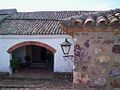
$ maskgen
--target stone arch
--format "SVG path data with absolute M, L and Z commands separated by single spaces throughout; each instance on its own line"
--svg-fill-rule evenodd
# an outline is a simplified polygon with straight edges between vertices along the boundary
M 10 53 L 11 53 L 18 48 L 23 47 L 29 45 L 33 45 L 43 47 L 49 50 L 53 53 L 57 52 L 56 51 L 54 48 L 44 43 L 35 41 L 24 41 L 26 42 L 21 42 L 16 44 L 13 46 L 9 48 L 7 52 Z

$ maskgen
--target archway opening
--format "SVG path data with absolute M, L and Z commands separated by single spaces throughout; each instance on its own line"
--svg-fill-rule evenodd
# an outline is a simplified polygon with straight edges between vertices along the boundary
M 41 42 L 31 41 L 25 41 L 27 42 L 22 42 L 18 43 L 13 46 L 9 48 L 7 52 L 11 54 L 9 55 L 13 56 L 9 59 L 12 60 L 18 59 L 20 60 L 20 64 L 22 65 L 20 65 L 22 69 L 21 69 L 22 71 L 22 73 L 25 68 L 30 68 L 25 71 L 26 74 L 26 71 L 30 70 L 30 72 L 31 72 L 38 69 L 41 70 L 39 69 L 43 69 L 43 71 L 50 71 L 54 72 L 54 54 L 56 51 L 54 48 L 46 44 Z M 36 71 L 39 72 L 41 71 Z
M 21 47 L 17 49 L 12 52 L 12 59 L 20 59 L 21 67 L 24 68 L 36 68 L 43 69 L 51 71 L 53 71 L 54 63 L 54 54 L 49 50 L 43 47 L 32 45 L 26 45 L 28 46 Z

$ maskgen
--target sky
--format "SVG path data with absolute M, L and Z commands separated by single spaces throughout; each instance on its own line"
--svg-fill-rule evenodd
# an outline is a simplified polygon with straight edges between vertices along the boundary
M 120 8 L 120 0 L 0 0 L 0 9 L 11 9 L 16 8 L 18 12 L 26 12 L 41 11 L 61 11 L 65 10 L 63 11 L 70 10 L 98 10 L 96 11 L 103 10 L 108 10 L 113 9 Z

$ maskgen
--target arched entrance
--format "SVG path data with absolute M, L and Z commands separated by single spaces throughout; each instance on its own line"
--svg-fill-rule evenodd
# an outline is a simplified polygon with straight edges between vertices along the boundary
M 26 46 L 31 45 L 33 45 L 43 47 L 49 50 L 53 53 L 57 52 L 56 51 L 54 48 L 44 43 L 33 41 L 25 41 L 27 42 L 22 42 L 15 45 L 9 48 L 7 52 L 10 53 L 12 53 L 15 49 Z
M 32 41 L 28 41 L 26 42 L 22 42 L 15 45 L 8 49 L 8 53 L 9 53 L 12 55 L 12 59 L 20 59 L 22 67 L 38 68 L 43 68 L 48 70 L 52 70 L 53 72 L 54 64 L 54 54 L 56 51 L 55 49 L 48 45 L 44 43 Z

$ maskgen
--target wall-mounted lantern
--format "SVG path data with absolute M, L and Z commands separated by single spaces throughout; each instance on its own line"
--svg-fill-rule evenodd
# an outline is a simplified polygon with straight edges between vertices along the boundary
M 74 56 L 73 55 L 69 55 L 69 54 L 71 47 L 72 44 L 67 40 L 67 37 L 64 42 L 61 44 L 61 48 L 64 54 L 63 58 L 64 56 L 64 60 L 73 60 Z
M 71 47 L 72 44 L 67 40 L 67 37 L 65 40 L 61 45 L 62 50 L 65 55 L 68 55 L 70 51 Z

